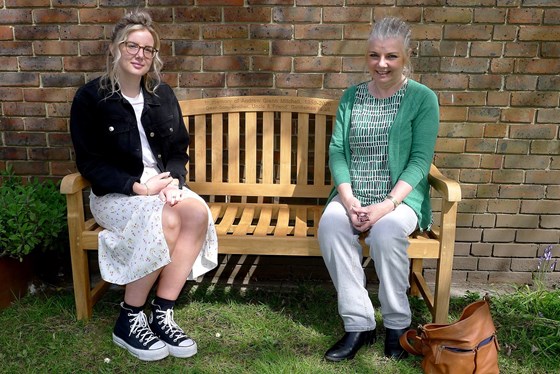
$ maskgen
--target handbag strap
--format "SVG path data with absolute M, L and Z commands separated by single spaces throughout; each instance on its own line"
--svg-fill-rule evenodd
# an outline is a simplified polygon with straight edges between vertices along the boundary
M 416 330 L 410 328 L 407 332 L 400 336 L 399 341 L 403 349 L 412 354 L 419 356 L 424 355 L 421 348 L 422 344 L 421 338 L 417 334 Z M 410 344 L 410 340 L 412 340 L 414 344 Z

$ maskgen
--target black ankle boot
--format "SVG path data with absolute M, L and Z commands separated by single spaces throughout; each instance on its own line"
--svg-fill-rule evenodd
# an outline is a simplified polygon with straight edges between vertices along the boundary
M 386 328 L 385 343 L 385 347 L 384 352 L 385 356 L 394 359 L 399 360 L 408 357 L 408 353 L 401 346 L 399 340 L 400 336 L 404 334 L 409 328 L 401 329 L 392 329 Z
M 348 359 L 353 359 L 358 350 L 364 345 L 370 345 L 374 343 L 376 339 L 376 333 L 374 329 L 369 331 L 357 332 L 346 332 L 343 337 L 328 350 L 324 356 L 326 360 L 336 362 Z

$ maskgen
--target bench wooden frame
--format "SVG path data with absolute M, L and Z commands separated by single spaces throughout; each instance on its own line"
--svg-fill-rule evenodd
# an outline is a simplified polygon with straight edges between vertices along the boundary
M 332 184 L 327 163 L 328 146 L 338 103 L 334 100 L 312 98 L 263 96 L 248 96 L 190 100 L 180 102 L 185 122 L 191 136 L 189 173 L 187 183 L 190 188 L 207 199 L 216 225 L 220 254 L 308 256 L 321 256 L 316 236 L 318 223 Z M 428 180 L 438 196 L 433 196 L 434 206 L 440 205 L 435 227 L 428 233 L 411 236 L 408 252 L 411 263 L 411 294 L 423 297 L 436 323 L 447 323 L 456 225 L 457 203 L 462 198 L 459 183 L 445 177 L 432 165 Z M 90 183 L 77 172 L 64 177 L 60 191 L 67 196 L 68 224 L 77 319 L 91 318 L 92 308 L 109 285 L 101 280 L 91 288 L 87 251 L 98 248 L 98 233 L 103 229 L 92 219 L 87 219 L 84 210 L 84 190 Z M 429 287 L 423 275 L 423 259 L 437 259 L 434 293 Z M 369 252 L 364 245 L 364 257 Z

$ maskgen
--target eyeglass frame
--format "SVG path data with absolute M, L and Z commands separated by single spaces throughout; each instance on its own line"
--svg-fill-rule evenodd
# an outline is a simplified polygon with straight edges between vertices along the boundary
M 136 56 L 142 49 L 144 58 L 152 59 L 160 51 L 154 47 L 150 46 L 142 46 L 134 42 L 128 41 L 124 41 L 119 44 L 124 44 L 126 52 L 132 56 Z M 129 46 L 126 44 L 131 44 L 135 46 L 136 46 L 137 50 L 134 54 L 129 51 Z M 146 48 L 153 50 L 153 51 L 149 57 L 146 53 Z

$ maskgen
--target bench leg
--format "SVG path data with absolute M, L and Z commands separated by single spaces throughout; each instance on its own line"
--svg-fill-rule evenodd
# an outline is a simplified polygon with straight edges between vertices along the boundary
M 85 250 L 78 248 L 77 242 L 71 246 L 71 256 L 73 280 L 73 284 L 75 300 L 77 317 L 78 320 L 89 319 L 92 315 L 92 298 L 90 286 L 89 272 L 89 268 L 87 254 Z
M 422 296 L 421 295 L 417 282 L 415 280 L 413 275 L 415 272 L 422 273 L 423 267 L 423 260 L 421 259 L 412 259 L 411 262 L 410 283 L 410 295 L 416 297 Z
M 437 263 L 436 279 L 434 297 L 435 295 L 433 319 L 435 323 L 448 323 L 448 318 L 450 295 L 450 289 L 452 281 L 452 272 L 454 251 L 457 207 L 457 203 L 444 201 L 442 207 L 441 241 L 440 256 Z

